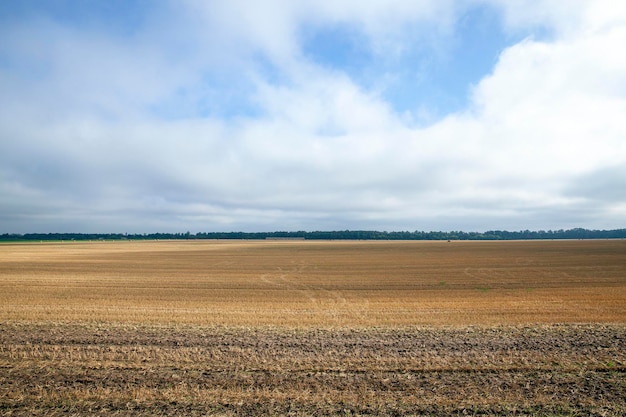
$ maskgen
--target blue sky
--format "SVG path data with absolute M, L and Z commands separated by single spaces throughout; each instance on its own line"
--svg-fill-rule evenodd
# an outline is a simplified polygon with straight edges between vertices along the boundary
M 98 232 L 318 230 L 343 229 L 418 230 L 558 229 L 571 227 L 626 228 L 626 101 L 626 58 L 619 52 L 626 41 L 626 6 L 607 0 L 560 2 L 551 0 L 347 1 L 124 1 L 98 2 L 56 0 L 0 2 L 0 232 Z

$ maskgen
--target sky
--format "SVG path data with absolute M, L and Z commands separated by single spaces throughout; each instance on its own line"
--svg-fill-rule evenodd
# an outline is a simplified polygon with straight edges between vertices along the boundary
M 626 2 L 607 0 L 258 0 L 114 0 L 97 2 L 77 0 L 0 1 L 0 233 L 65 232 L 104 233 L 336 230 L 436 231 L 551 230 L 574 228 L 613 229 L 626 227 L 626 13 Z

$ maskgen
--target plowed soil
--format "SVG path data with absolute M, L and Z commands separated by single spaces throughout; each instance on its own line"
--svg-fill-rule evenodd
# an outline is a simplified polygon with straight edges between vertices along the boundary
M 152 327 L 61 325 L 1 325 L 0 330 L 0 410 L 7 415 L 399 415 L 623 415 L 626 411 L 626 330 L 623 326 L 600 325 L 559 325 L 524 327 L 441 329 L 434 328 L 335 330 L 238 329 L 213 327 Z

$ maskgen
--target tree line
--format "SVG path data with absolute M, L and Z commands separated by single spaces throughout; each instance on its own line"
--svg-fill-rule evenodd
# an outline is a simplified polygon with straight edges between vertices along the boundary
M 152 233 L 135 234 L 121 233 L 39 233 L 11 234 L 7 233 L 0 235 L 0 241 L 54 241 L 125 240 L 173 240 L 230 239 L 251 240 L 274 239 L 338 240 L 523 240 L 554 239 L 626 239 L 626 229 L 602 230 L 592 230 L 579 228 L 565 230 L 513 231 L 496 230 L 483 232 L 443 231 L 373 231 L 355 230 L 333 231 L 285 231 L 263 232 L 240 232 Z

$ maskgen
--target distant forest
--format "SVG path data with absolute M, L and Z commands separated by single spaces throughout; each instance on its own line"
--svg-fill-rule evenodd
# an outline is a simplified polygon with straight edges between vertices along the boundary
M 500 231 L 474 232 L 452 231 L 448 232 L 436 231 L 427 232 L 421 231 L 394 231 L 390 232 L 382 231 L 318 231 L 308 232 L 304 231 L 288 232 L 284 231 L 266 232 L 228 232 L 170 233 L 146 233 L 142 234 L 112 233 L 99 234 L 83 233 L 50 233 L 4 234 L 0 235 L 0 241 L 57 241 L 74 240 L 78 241 L 99 240 L 196 240 L 219 239 L 238 239 L 242 240 L 279 239 L 334 240 L 526 240 L 549 239 L 626 239 L 626 229 L 604 230 L 591 230 L 580 228 L 566 230 L 530 231 Z

